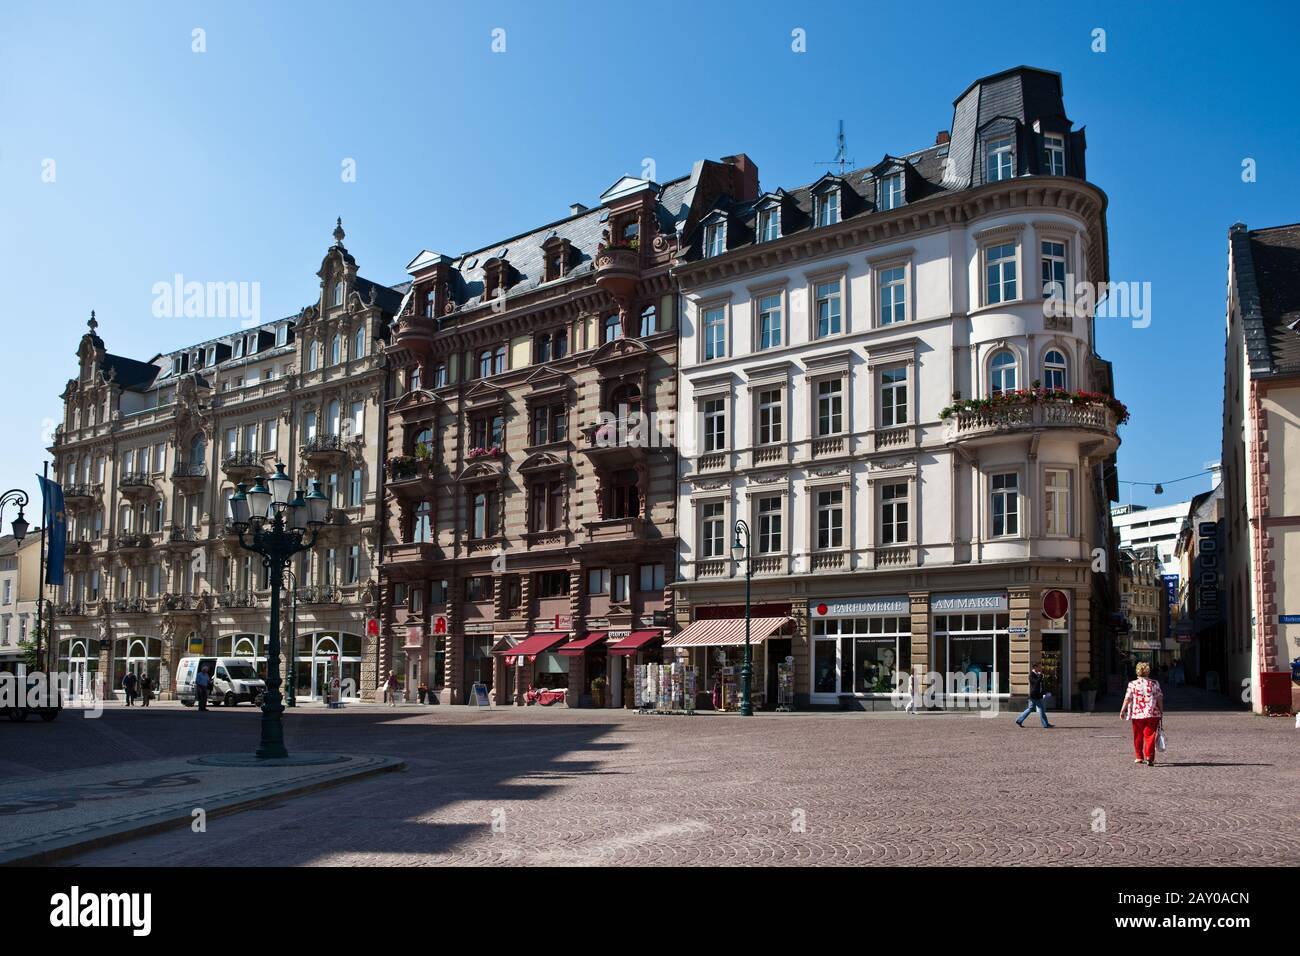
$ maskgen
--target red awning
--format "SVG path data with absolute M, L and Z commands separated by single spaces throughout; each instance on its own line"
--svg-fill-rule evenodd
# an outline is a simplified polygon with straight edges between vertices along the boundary
M 632 632 L 618 643 L 609 648 L 609 653 L 617 655 L 632 655 L 644 649 L 661 638 L 662 630 L 645 630 Z
M 567 636 L 567 632 L 551 633 L 531 634 L 514 647 L 497 649 L 494 653 L 507 654 L 512 657 L 523 655 L 531 656 L 548 651 L 557 644 L 565 640 Z
M 743 645 L 745 638 L 745 622 L 743 618 L 729 619 L 696 620 L 664 644 L 666 648 L 697 646 L 730 646 Z M 792 620 L 786 616 L 785 617 L 754 618 L 749 621 L 751 643 L 761 642 L 784 627 Z
M 586 650 L 594 648 L 604 642 L 607 637 L 607 632 L 591 632 L 583 638 L 577 641 L 572 641 L 560 648 L 558 653 L 564 656 L 581 656 Z

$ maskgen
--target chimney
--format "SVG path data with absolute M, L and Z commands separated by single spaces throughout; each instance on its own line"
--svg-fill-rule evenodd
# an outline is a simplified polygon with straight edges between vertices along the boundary
M 731 156 L 723 157 L 721 161 L 732 168 L 732 195 L 735 200 L 741 202 L 749 201 L 757 198 L 759 194 L 759 183 L 757 166 L 746 154 L 741 153 Z
M 570 215 L 575 215 L 587 211 L 588 207 L 581 203 L 575 203 L 570 204 L 569 209 Z
M 951 138 L 950 133 L 946 130 L 942 130 L 937 133 L 935 141 L 935 145 L 944 145 L 950 143 Z

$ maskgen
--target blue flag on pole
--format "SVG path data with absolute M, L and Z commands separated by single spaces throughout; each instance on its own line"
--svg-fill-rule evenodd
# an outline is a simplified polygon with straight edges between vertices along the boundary
M 56 482 L 38 475 L 43 499 L 43 519 L 47 541 L 47 563 L 45 583 L 51 585 L 62 585 L 64 581 L 64 566 L 66 546 L 66 520 L 63 493 L 60 485 Z

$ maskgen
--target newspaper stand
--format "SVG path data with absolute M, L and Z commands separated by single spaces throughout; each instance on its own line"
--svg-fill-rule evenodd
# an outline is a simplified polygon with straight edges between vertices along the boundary
M 794 700 L 794 657 L 788 657 L 782 662 L 777 664 L 777 705 L 775 710 L 779 712 L 792 712 Z

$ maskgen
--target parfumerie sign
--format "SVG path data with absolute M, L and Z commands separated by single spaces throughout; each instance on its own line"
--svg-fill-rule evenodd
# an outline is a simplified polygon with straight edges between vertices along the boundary
M 1007 595 L 1003 593 L 965 593 L 959 594 L 933 595 L 931 599 L 931 609 L 933 613 L 975 612 L 990 611 L 1007 611 L 1009 607 Z
M 831 618 L 860 617 L 887 615 L 906 615 L 910 613 L 908 597 L 875 597 L 846 600 L 820 602 L 813 605 L 813 617 L 818 618 L 827 617 Z

